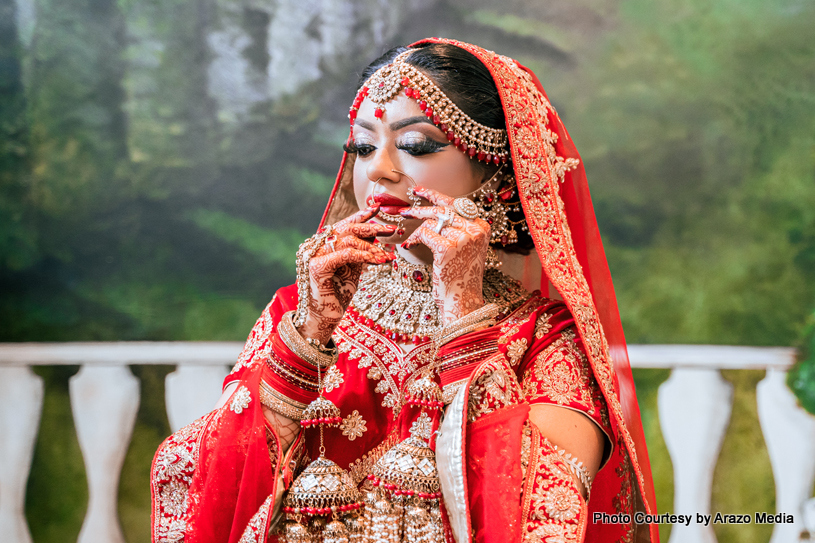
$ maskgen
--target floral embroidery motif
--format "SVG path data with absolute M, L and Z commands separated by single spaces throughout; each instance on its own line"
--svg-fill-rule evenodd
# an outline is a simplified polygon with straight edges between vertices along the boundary
M 523 338 L 512 341 L 507 347 L 507 353 L 510 363 L 513 367 L 518 365 L 527 349 L 528 345 L 528 341 L 526 338 Z
M 542 502 L 547 515 L 551 518 L 558 521 L 566 521 L 571 520 L 579 514 L 581 505 L 578 496 L 574 491 L 561 487 L 552 487 L 545 494 Z
M 349 441 L 353 441 L 357 438 L 360 437 L 367 431 L 366 422 L 359 413 L 358 410 L 355 410 L 345 418 L 340 426 L 343 435 L 348 437 Z
M 182 542 L 186 536 L 189 484 L 197 466 L 201 440 L 204 430 L 215 416 L 211 413 L 184 427 L 170 437 L 161 445 L 153 463 L 151 482 L 152 486 L 154 515 L 153 540 L 159 543 L 173 543 Z
M 574 334 L 565 329 L 560 337 L 538 354 L 533 365 L 524 375 L 524 395 L 531 400 L 542 398 L 561 405 L 579 404 L 587 410 L 593 410 L 593 391 L 600 393 L 590 371 L 586 358 L 573 341 Z M 528 378 L 531 371 L 536 379 Z
M 522 397 L 521 389 L 514 372 L 510 368 L 502 354 L 488 358 L 475 372 L 475 376 L 471 382 L 468 399 L 468 421 L 473 422 L 479 418 L 498 409 L 518 403 Z
M 248 388 L 241 386 L 235 392 L 232 397 L 230 404 L 230 409 L 237 414 L 242 413 L 244 409 L 248 408 L 251 401 L 251 394 Z
M 577 543 L 582 541 L 587 521 L 588 511 L 586 505 L 566 464 L 548 440 L 542 437 L 537 428 L 528 426 L 525 430 L 522 443 L 522 449 L 528 443 L 528 465 L 525 477 L 523 500 L 524 532 L 524 543 Z
M 423 411 L 417 420 L 412 423 L 410 430 L 410 435 L 421 438 L 428 441 L 432 435 L 432 419 Z
M 549 321 L 551 320 L 552 315 L 548 313 L 541 313 L 538 318 L 536 322 L 535 331 L 535 336 L 537 339 L 541 339 L 545 337 L 549 332 L 552 328 L 552 326 Z
M 324 391 L 327 393 L 337 388 L 339 388 L 344 381 L 343 375 L 339 369 L 336 365 L 332 365 L 326 373 L 323 379 L 323 383 Z
M 269 515 L 273 505 L 273 500 L 274 496 L 269 495 L 266 499 L 257 512 L 253 515 L 248 524 L 238 543 L 259 543 L 265 541 L 265 533 Z

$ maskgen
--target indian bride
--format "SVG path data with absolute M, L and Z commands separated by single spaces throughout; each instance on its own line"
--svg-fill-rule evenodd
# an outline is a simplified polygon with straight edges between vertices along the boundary
M 658 542 L 657 526 L 636 521 L 656 510 L 645 442 L 616 301 L 580 157 L 536 77 L 516 61 L 473 45 L 447 39 L 428 39 L 386 53 L 367 68 L 349 112 L 350 131 L 339 173 L 318 231 L 301 245 L 296 258 L 297 283 L 279 290 L 255 324 L 216 409 L 170 436 L 157 451 L 151 471 L 153 542 L 226 543 L 286 541 L 290 543 L 507 542 Z

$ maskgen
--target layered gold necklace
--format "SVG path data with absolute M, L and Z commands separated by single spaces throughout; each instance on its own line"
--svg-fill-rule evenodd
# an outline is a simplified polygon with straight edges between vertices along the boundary
M 400 256 L 389 265 L 372 266 L 360 277 L 359 287 L 348 310 L 358 320 L 395 341 L 419 343 L 426 341 L 441 325 L 439 310 L 432 292 L 432 266 L 412 264 Z M 499 319 L 506 315 L 528 298 L 529 294 L 518 281 L 493 268 L 486 268 L 481 289 L 486 303 L 496 303 L 500 309 Z

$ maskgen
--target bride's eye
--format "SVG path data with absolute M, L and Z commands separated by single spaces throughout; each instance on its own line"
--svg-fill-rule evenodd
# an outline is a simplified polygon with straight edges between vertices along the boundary
M 361 157 L 365 157 L 374 151 L 375 147 L 372 145 L 362 142 L 348 141 L 343 146 L 343 150 L 347 153 L 352 154 L 356 154 Z
M 419 137 L 409 137 L 403 138 L 403 139 L 397 143 L 397 148 L 404 151 L 413 156 L 420 156 L 437 152 L 450 144 L 446 142 L 442 143 L 425 136 Z

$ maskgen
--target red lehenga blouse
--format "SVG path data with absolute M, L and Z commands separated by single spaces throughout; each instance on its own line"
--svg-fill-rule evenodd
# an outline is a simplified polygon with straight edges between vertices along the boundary
M 431 424 L 440 431 L 435 447 L 443 494 L 444 536 L 447 542 L 609 542 L 658 541 L 657 526 L 635 523 L 635 512 L 656 513 L 648 459 L 616 302 L 579 155 L 535 76 L 511 59 L 463 42 L 433 39 L 416 44 L 442 41 L 464 48 L 481 60 L 493 75 L 503 103 L 520 198 L 541 264 L 533 256 L 514 268 L 541 280 L 547 294 L 554 287 L 563 301 L 535 292 L 509 296 L 511 306 L 494 327 L 464 335 L 441 348 L 437 355 L 446 408 L 443 422 L 436 416 Z M 237 363 L 223 385 L 239 382 L 227 404 L 174 433 L 159 447 L 151 471 L 153 542 L 234 543 L 276 541 L 281 493 L 307 463 L 318 456 L 317 430 L 303 430 L 285 456 L 262 412 L 262 404 L 291 417 L 318 394 L 301 379 L 311 370 L 278 338 L 277 326 L 284 313 L 297 307 L 297 290 L 292 286 L 280 289 L 257 322 Z M 346 470 L 359 485 L 386 451 L 409 436 L 420 410 L 403 404 L 406 383 L 426 364 L 431 345 L 425 341 L 407 353 L 351 307 L 334 336 L 341 357 L 324 378 L 325 396 L 339 406 L 344 420 L 339 428 L 325 428 L 325 455 Z M 583 412 L 608 436 L 603 465 L 593 482 L 588 503 L 581 497 L 564 456 L 526 419 L 530 404 L 547 403 Z M 351 186 L 352 156 L 345 156 L 322 224 L 332 223 L 356 210 Z M 594 513 L 620 513 L 620 523 L 592 522 Z

